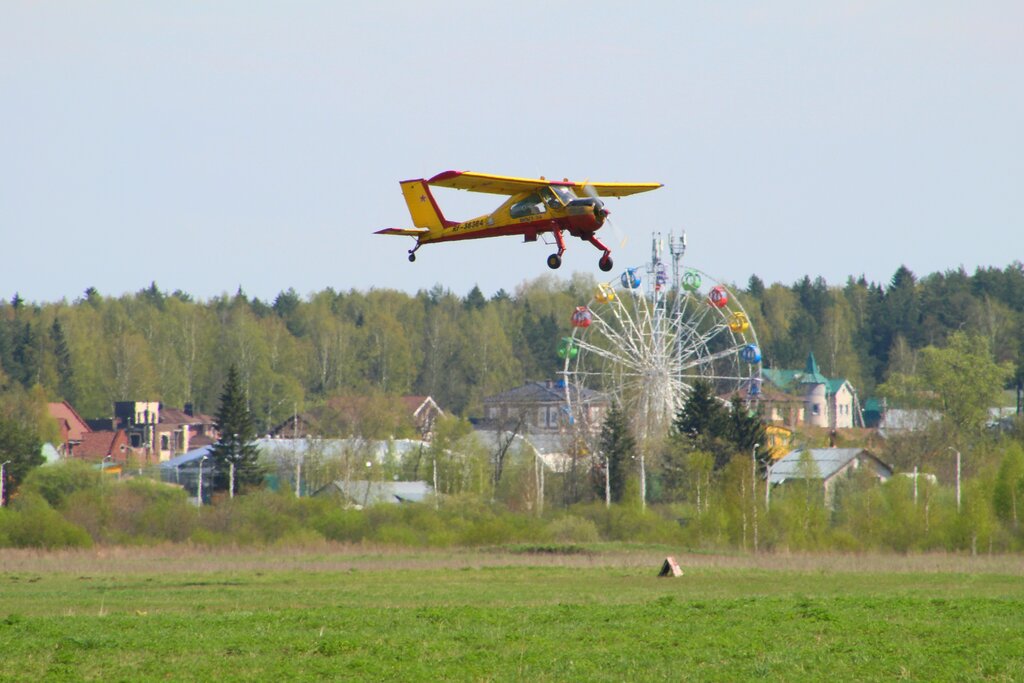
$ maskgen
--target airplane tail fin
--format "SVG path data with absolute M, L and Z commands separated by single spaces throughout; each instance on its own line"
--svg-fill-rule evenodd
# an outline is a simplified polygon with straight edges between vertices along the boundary
M 421 179 L 401 181 L 402 191 L 414 224 L 418 228 L 426 228 L 431 231 L 438 230 L 452 224 L 444 218 L 425 180 Z

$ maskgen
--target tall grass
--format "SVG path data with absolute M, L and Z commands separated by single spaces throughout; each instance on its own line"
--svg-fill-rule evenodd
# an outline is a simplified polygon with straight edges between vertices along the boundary
M 769 510 L 761 498 L 719 496 L 714 505 L 698 509 L 685 503 L 640 508 L 634 504 L 583 503 L 566 509 L 549 506 L 542 517 L 468 494 L 448 496 L 418 504 L 382 505 L 353 510 L 332 499 L 306 498 L 261 490 L 196 509 L 181 488 L 149 480 L 101 481 L 92 471 L 71 465 L 40 469 L 28 478 L 8 509 L 0 510 L 0 547 L 87 548 L 93 545 L 151 546 L 172 543 L 205 547 L 310 547 L 327 543 L 425 549 L 528 545 L 615 543 L 658 544 L 707 552 L 755 551 L 777 553 L 838 551 L 852 553 L 947 551 L 980 554 L 1013 551 L 1022 547 L 1022 535 L 997 517 L 991 502 L 980 497 L 981 485 L 966 487 L 961 511 L 947 490 L 921 485 L 916 504 L 907 479 L 898 478 L 883 486 L 855 480 L 838 490 L 833 508 L 805 487 L 786 487 L 773 494 Z

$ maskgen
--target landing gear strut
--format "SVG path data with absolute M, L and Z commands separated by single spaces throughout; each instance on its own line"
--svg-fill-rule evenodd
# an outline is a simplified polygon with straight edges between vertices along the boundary
M 554 254 L 549 255 L 547 262 L 548 267 L 552 269 L 557 269 L 560 267 L 562 260 L 562 256 L 566 249 L 565 243 L 562 234 L 562 230 L 554 230 L 554 237 L 558 248 L 558 252 Z
M 408 252 L 408 258 L 409 262 L 415 262 L 416 258 L 415 252 L 419 249 L 421 245 L 418 240 L 415 247 Z
M 610 271 L 613 267 L 613 261 L 611 257 L 611 250 L 604 244 L 592 233 L 587 236 L 584 239 L 603 252 L 598 264 L 600 269 L 605 272 Z

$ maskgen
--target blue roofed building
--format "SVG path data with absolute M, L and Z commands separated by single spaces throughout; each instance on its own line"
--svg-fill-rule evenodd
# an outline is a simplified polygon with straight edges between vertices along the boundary
M 206 445 L 165 461 L 159 464 L 161 481 L 182 486 L 193 500 L 197 503 L 201 485 L 202 499 L 204 504 L 209 503 L 213 492 L 214 476 L 216 471 L 214 462 L 210 456 L 211 446 Z

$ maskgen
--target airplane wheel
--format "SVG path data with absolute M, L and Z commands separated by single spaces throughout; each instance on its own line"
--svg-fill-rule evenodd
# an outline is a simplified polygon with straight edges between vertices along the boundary
M 408 257 L 408 260 L 411 262 L 415 262 L 416 258 L 415 254 L 411 253 L 410 253 Z
M 613 267 L 613 259 L 608 255 L 604 255 L 599 261 L 599 267 L 601 270 L 606 272 L 611 270 Z
M 562 261 L 561 257 L 557 254 L 551 254 L 547 259 L 547 264 L 549 268 L 553 269 L 557 269 L 561 266 Z

